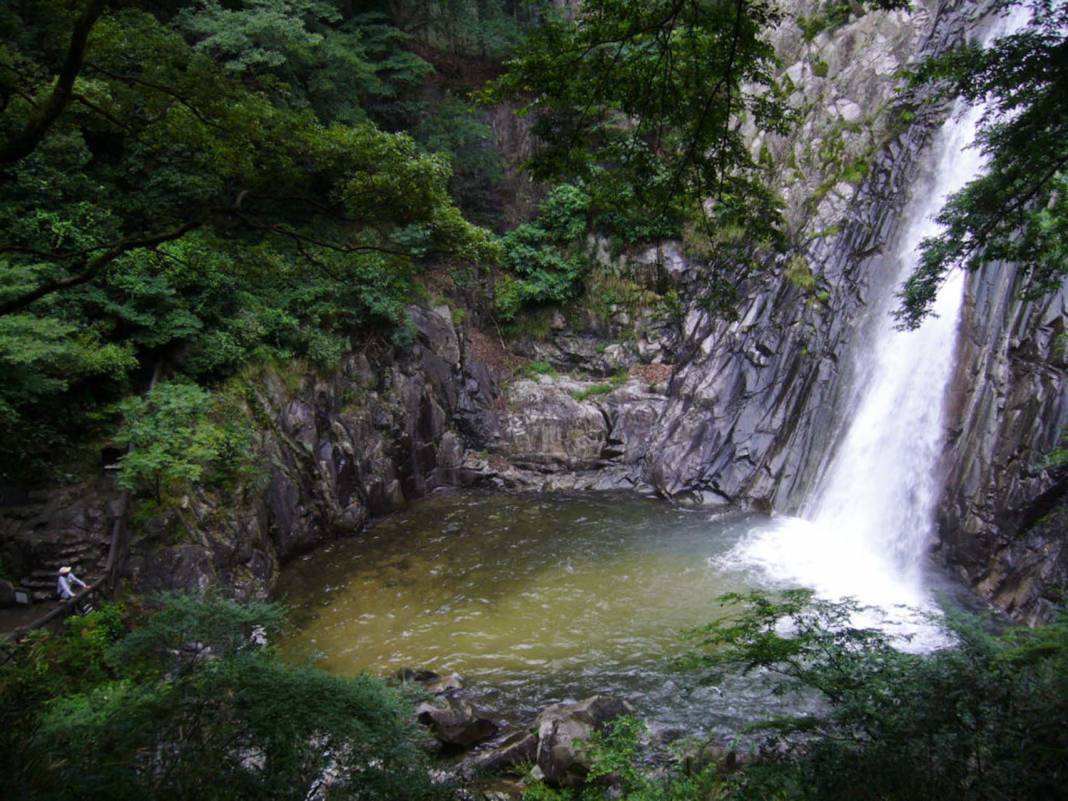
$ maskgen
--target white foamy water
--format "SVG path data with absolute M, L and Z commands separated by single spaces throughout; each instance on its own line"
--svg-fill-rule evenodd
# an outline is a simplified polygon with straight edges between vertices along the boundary
M 858 368 L 858 392 L 848 429 L 818 487 L 801 512 L 803 518 L 785 518 L 765 530 L 755 530 L 726 557 L 733 564 L 757 569 L 777 585 L 807 586 L 827 598 L 853 597 L 862 603 L 889 610 L 898 607 L 935 611 L 921 570 L 933 529 L 935 507 L 941 487 L 937 468 L 945 437 L 944 413 L 946 390 L 952 371 L 965 278 L 954 270 L 937 297 L 933 315 L 917 331 L 898 332 L 890 313 L 897 302 L 895 292 L 917 263 L 919 242 L 941 230 L 933 219 L 949 196 L 984 171 L 984 160 L 978 149 L 971 147 L 983 109 L 975 107 L 953 113 L 934 140 L 932 153 L 933 179 L 927 191 L 917 190 L 905 213 L 907 220 L 894 251 L 898 277 L 872 309 L 877 319 L 866 362 Z M 902 626 L 916 636 L 919 647 L 936 645 L 940 639 L 933 627 L 914 620 Z M 1013 15 L 996 23 L 986 41 L 1024 26 L 1027 10 L 1019 8 Z M 899 620 L 904 614 L 899 608 L 893 616 Z

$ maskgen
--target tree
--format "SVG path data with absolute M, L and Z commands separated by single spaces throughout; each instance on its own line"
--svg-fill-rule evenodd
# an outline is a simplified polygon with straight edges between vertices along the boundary
M 546 10 L 552 6 L 551 0 L 387 0 L 375 4 L 384 8 L 398 26 L 424 45 L 451 55 L 465 56 L 469 59 L 480 58 L 499 59 L 509 54 L 522 40 L 525 31 L 539 22 Z
M 585 181 L 598 207 L 615 209 L 614 197 L 630 198 L 646 213 L 681 219 L 710 203 L 709 214 L 718 225 L 750 224 L 754 240 L 770 238 L 779 214 L 776 201 L 761 181 L 741 130 L 744 116 L 764 130 L 785 131 L 786 119 L 773 77 L 776 59 L 765 33 L 778 17 L 772 5 L 761 0 L 662 0 L 646 3 L 596 0 L 582 5 L 576 20 L 550 19 L 531 34 L 492 91 L 494 98 L 522 98 L 533 115 L 540 147 L 531 164 L 535 177 Z
M 511 322 L 523 306 L 547 303 L 563 303 L 578 295 L 590 263 L 586 238 L 590 198 L 580 187 L 564 184 L 554 188 L 542 203 L 536 220 L 518 226 L 502 238 L 504 253 L 502 265 L 507 271 L 496 287 L 494 311 L 501 320 Z
M 937 218 L 945 230 L 922 243 L 920 262 L 900 293 L 901 305 L 895 316 L 905 328 L 915 328 L 929 312 L 939 289 L 951 269 L 976 270 L 989 263 L 1013 262 L 1029 280 L 1027 298 L 1036 298 L 1059 287 L 1068 271 L 1068 111 L 1063 100 L 1068 94 L 1068 4 L 1054 0 L 1027 0 L 1031 19 L 1021 31 L 995 40 L 989 47 L 965 44 L 923 64 L 912 78 L 912 84 L 936 87 L 939 99 L 959 95 L 970 104 L 985 104 L 976 143 L 988 160 L 987 172 L 950 197 Z M 992 13 L 1006 15 L 1025 0 L 997 0 Z
M 220 415 L 221 420 L 211 419 L 216 403 L 208 391 L 192 383 L 174 381 L 155 384 L 145 396 L 127 398 L 119 407 L 124 422 L 116 437 L 117 442 L 128 447 L 130 451 L 122 458 L 119 485 L 132 490 L 151 488 L 157 501 L 162 500 L 164 488 L 182 488 L 201 479 L 208 469 L 232 469 L 245 457 L 249 442 L 249 432 L 241 426 L 239 414 Z
M 655 0 L 639 3 L 622 0 L 593 0 L 581 3 L 575 19 L 553 18 L 531 33 L 488 96 L 522 100 L 536 119 L 534 128 L 540 147 L 529 165 L 537 178 L 582 181 L 600 218 L 623 230 L 636 227 L 627 219 L 639 211 L 644 231 L 653 238 L 679 234 L 685 221 L 698 223 L 721 275 L 709 298 L 724 296 L 720 310 L 729 311 L 739 277 L 761 266 L 782 243 L 780 202 L 765 181 L 762 169 L 750 153 L 748 131 L 783 133 L 790 126 L 784 94 L 774 77 L 778 62 L 767 34 L 781 14 L 772 0 Z M 879 0 L 871 5 L 882 8 L 904 7 L 903 0 Z

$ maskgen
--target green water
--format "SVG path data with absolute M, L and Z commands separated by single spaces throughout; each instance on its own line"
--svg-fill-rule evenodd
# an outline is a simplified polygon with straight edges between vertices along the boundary
M 460 673 L 482 701 L 516 718 L 527 717 L 547 703 L 603 691 L 624 695 L 648 715 L 668 724 L 693 725 L 695 713 L 703 723 L 729 725 L 752 716 L 751 706 L 765 695 L 749 685 L 722 689 L 693 686 L 692 678 L 676 671 L 671 663 L 684 646 L 679 633 L 719 615 L 718 595 L 748 587 L 743 576 L 717 566 L 717 559 L 764 518 L 681 508 L 631 495 L 601 494 L 566 496 L 455 493 L 433 496 L 379 522 L 358 538 L 336 542 L 293 563 L 283 574 L 278 595 L 294 610 L 296 630 L 283 645 L 292 658 L 318 652 L 324 668 L 347 676 L 364 670 L 385 675 L 405 666 Z

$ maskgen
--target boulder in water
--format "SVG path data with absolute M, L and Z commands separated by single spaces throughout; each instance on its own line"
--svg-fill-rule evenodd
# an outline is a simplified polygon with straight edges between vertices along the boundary
M 436 739 L 445 745 L 458 748 L 467 748 L 491 738 L 498 732 L 499 728 L 495 722 L 466 701 L 450 701 L 442 705 L 425 702 L 416 707 L 417 721 L 428 727 Z
M 405 667 L 398 670 L 396 675 L 400 681 L 408 683 L 418 683 L 422 684 L 437 680 L 441 678 L 436 672 L 424 669 L 418 669 Z
M 464 679 L 460 678 L 459 673 L 451 673 L 446 676 L 434 672 L 411 668 L 401 668 L 397 673 L 397 678 L 412 684 L 422 685 L 425 690 L 432 695 L 442 695 L 464 689 Z
M 445 676 L 441 676 L 423 684 L 427 692 L 434 695 L 444 695 L 458 691 L 463 689 L 463 683 L 461 677 L 456 672 Z
M 577 787 L 583 784 L 590 767 L 589 758 L 583 751 L 581 743 L 587 741 L 596 732 L 602 730 L 607 723 L 617 717 L 635 712 L 633 707 L 624 700 L 605 695 L 596 695 L 579 702 L 556 704 L 545 709 L 537 718 L 538 745 L 536 759 L 538 768 L 546 783 L 558 787 Z
M 444 676 L 432 671 L 423 669 L 403 668 L 397 672 L 398 679 L 403 682 L 420 684 L 429 693 L 433 695 L 443 695 L 463 689 L 463 682 L 458 673 L 452 673 Z

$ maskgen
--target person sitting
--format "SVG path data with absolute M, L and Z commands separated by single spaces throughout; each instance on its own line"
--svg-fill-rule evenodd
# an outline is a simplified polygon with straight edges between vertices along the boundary
M 72 584 L 77 584 L 83 589 L 88 586 L 74 574 L 69 566 L 60 567 L 57 584 L 57 596 L 62 602 L 71 599 L 75 596 L 75 592 L 72 588 Z

